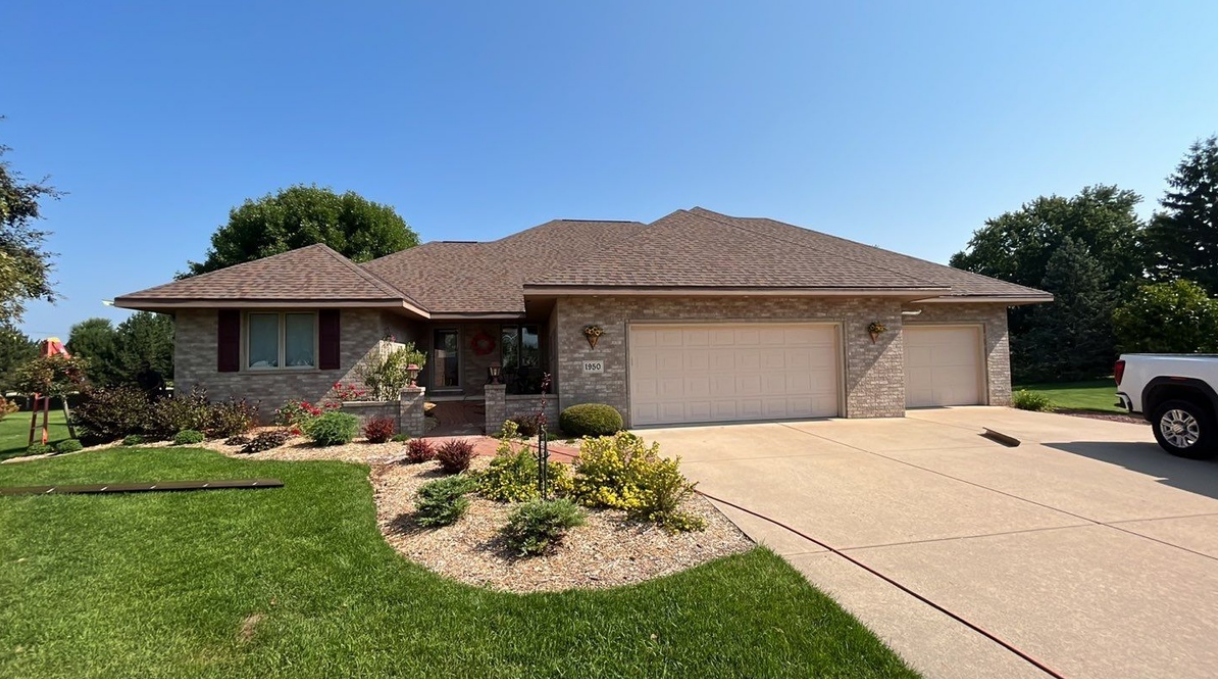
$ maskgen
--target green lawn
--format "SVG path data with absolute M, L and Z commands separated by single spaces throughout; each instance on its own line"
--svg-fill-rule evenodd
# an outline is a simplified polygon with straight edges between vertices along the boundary
M 1113 413 L 1125 413 L 1126 411 L 1114 405 L 1117 401 L 1115 384 L 1112 379 L 1079 382 L 1032 384 L 1014 387 L 1017 390 L 1024 389 L 1043 393 L 1049 396 L 1056 409 L 1080 410 Z
M 516 596 L 460 585 L 407 562 L 385 543 L 377 528 L 367 467 L 337 462 L 237 461 L 203 449 L 120 449 L 0 466 L 0 485 L 212 478 L 278 477 L 286 488 L 157 494 L 0 497 L 0 677 L 648 677 L 916 677 L 894 654 L 772 552 L 761 548 L 642 585 L 607 591 Z
M 28 446 L 31 412 L 18 412 L 9 415 L 0 422 L 0 460 L 22 455 Z M 68 430 L 62 410 L 52 410 L 49 414 L 49 436 L 48 440 L 52 445 L 57 442 L 69 438 Z M 36 441 L 41 441 L 41 427 L 42 417 L 39 413 L 38 426 L 35 436 Z

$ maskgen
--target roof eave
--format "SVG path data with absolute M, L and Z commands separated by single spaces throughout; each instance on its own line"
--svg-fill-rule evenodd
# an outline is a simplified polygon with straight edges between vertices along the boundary
M 223 298 L 204 299 L 194 298 L 143 298 L 128 296 L 115 298 L 113 305 L 120 308 L 149 311 L 170 311 L 178 309 L 215 308 L 361 308 L 402 309 L 426 319 L 432 316 L 427 310 L 400 299 L 273 299 Z
M 950 287 L 801 287 L 693 286 L 581 286 L 526 284 L 523 291 L 525 297 L 572 296 L 587 295 L 654 296 L 762 296 L 851 297 L 893 297 L 915 299 L 923 299 L 933 296 L 938 296 L 950 291 Z
M 940 296 L 916 300 L 920 303 L 986 303 L 990 304 L 1001 303 L 1011 306 L 1018 306 L 1053 302 L 1055 298 L 1051 295 L 943 295 Z

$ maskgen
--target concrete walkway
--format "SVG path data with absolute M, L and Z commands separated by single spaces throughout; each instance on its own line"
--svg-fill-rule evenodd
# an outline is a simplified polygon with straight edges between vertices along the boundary
M 1212 677 L 1218 674 L 1218 464 L 1171 458 L 1155 445 L 1148 425 L 978 407 L 913 411 L 905 419 L 816 421 L 641 431 L 647 439 L 660 441 L 665 455 L 682 455 L 686 471 L 705 492 L 782 522 L 848 554 L 994 634 L 1070 678 Z M 749 534 L 782 554 L 814 583 L 831 594 L 927 677 L 1041 677 L 1046 675 L 994 642 L 837 555 L 776 526 L 725 506 L 720 507 Z M 1005 448 L 979 436 L 983 425 L 1024 440 L 1019 448 Z

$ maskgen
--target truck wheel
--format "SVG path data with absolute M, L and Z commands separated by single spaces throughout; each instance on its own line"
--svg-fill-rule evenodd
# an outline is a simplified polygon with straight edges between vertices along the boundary
M 1171 454 L 1192 459 L 1206 459 L 1214 456 L 1218 439 L 1214 417 L 1210 410 L 1188 401 L 1172 400 L 1159 405 L 1155 411 L 1152 423 L 1154 434 L 1161 447 Z

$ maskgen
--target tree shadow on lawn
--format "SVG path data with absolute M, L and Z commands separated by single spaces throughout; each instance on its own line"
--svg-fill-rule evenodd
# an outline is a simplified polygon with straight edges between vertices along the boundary
M 1159 483 L 1207 497 L 1218 499 L 1218 460 L 1193 460 L 1170 455 L 1156 444 L 1147 442 L 1067 442 L 1063 443 L 1045 443 L 1044 446 L 1119 466 L 1157 478 Z

